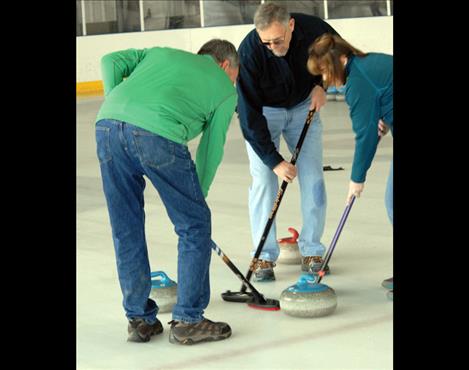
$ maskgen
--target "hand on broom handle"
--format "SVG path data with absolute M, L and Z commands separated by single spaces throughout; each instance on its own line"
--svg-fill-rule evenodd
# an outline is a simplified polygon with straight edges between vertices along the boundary
M 292 183 L 294 179 L 297 175 L 297 171 L 295 166 L 290 163 L 284 160 L 278 164 L 273 170 L 273 171 L 280 179 L 289 183 Z

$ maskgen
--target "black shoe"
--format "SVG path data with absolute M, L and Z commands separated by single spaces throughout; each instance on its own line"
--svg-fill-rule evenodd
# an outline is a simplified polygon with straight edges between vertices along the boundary
M 204 319 L 200 322 L 191 324 L 173 320 L 168 323 L 172 325 L 171 326 L 169 339 L 170 343 L 189 345 L 207 341 L 217 341 L 225 339 L 231 336 L 231 329 L 229 325 L 223 322 L 213 322 L 207 319 Z
M 127 341 L 134 342 L 147 342 L 150 340 L 151 336 L 159 334 L 163 332 L 163 327 L 160 321 L 157 318 L 155 323 L 151 325 L 147 323 L 141 318 L 137 318 L 129 321 L 128 328 L 128 337 Z

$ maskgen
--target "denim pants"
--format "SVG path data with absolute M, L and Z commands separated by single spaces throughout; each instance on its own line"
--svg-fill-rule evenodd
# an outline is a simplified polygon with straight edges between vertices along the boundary
M 302 226 L 298 241 L 300 251 L 303 256 L 323 256 L 326 247 L 320 241 L 324 231 L 326 212 L 326 194 L 323 171 L 322 124 L 318 113 L 315 113 L 304 141 L 296 163 L 297 171 L 297 180 L 300 186 L 302 221 Z M 277 176 L 269 167 L 265 165 L 252 148 L 246 141 L 248 155 L 250 163 L 250 171 L 252 178 L 252 183 L 249 189 L 249 209 L 253 247 L 250 256 L 254 255 L 275 201 L 279 187 L 279 181 Z M 267 120 L 268 126 L 272 141 L 278 150 L 281 136 L 283 136 L 289 150 L 293 153 L 305 123 L 309 108 L 310 98 L 296 106 L 288 109 L 284 108 L 263 107 L 263 113 Z M 276 261 L 279 255 L 279 249 L 276 236 L 276 225 L 274 221 L 260 255 L 260 259 L 271 261 Z
M 390 169 L 388 178 L 387 183 L 385 195 L 385 204 L 387 212 L 388 217 L 392 225 L 393 223 L 393 161 L 391 161 Z
M 178 290 L 177 303 L 173 309 L 173 319 L 190 323 L 201 321 L 210 298 L 209 269 L 211 254 L 211 216 L 200 186 L 194 165 L 187 147 L 122 121 L 105 119 L 99 121 L 96 125 L 97 154 L 99 159 L 103 186 L 110 219 L 120 285 L 123 295 L 123 306 L 128 319 L 141 318 L 151 324 L 155 322 L 158 311 L 157 303 L 149 298 L 151 287 L 150 268 L 145 233 L 144 190 L 146 176 L 157 190 L 178 236 Z

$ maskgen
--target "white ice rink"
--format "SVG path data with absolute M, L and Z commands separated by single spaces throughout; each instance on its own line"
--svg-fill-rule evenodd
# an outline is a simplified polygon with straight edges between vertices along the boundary
M 384 204 L 385 187 L 392 155 L 392 138 L 389 133 L 381 142 L 370 170 L 362 197 L 356 200 L 330 262 L 331 273 L 321 281 L 333 288 L 337 295 L 338 307 L 332 315 L 320 318 L 293 318 L 280 311 L 270 312 L 255 310 L 242 303 L 229 303 L 222 300 L 220 294 L 226 290 L 239 291 L 241 282 L 216 254 L 212 253 L 211 272 L 211 301 L 205 313 L 210 320 L 228 322 L 234 334 L 227 340 L 188 346 L 175 345 L 168 342 L 170 313 L 157 315 L 164 327 L 164 333 L 155 337 L 148 343 L 127 343 L 127 326 L 117 274 L 108 215 L 102 190 L 94 136 L 94 121 L 103 97 L 77 99 L 77 369 L 147 370 L 168 369 L 208 370 L 212 369 L 293 370 L 352 369 L 389 370 L 393 368 L 393 303 L 386 298 L 386 290 L 381 287 L 382 280 L 393 275 L 392 228 L 387 217 Z M 251 241 L 247 203 L 250 180 L 246 150 L 236 114 L 228 132 L 224 158 L 213 183 L 207 201 L 212 213 L 213 239 L 242 272 L 246 274 L 250 261 Z M 345 171 L 325 171 L 328 207 L 325 232 L 322 241 L 328 247 L 345 207 L 354 143 L 347 107 L 344 102 L 330 101 L 320 112 L 324 128 L 324 166 L 345 167 Z M 162 270 L 177 282 L 177 237 L 155 189 L 148 182 L 145 192 L 146 232 L 152 271 Z M 298 183 L 289 184 L 277 214 L 278 237 L 290 236 L 287 227 L 301 228 Z M 270 283 L 254 283 L 255 287 L 268 298 L 278 298 L 283 290 L 296 282 L 300 274 L 300 266 L 278 264 L 275 270 L 277 281 Z M 291 157 L 283 142 L 281 152 L 288 161 Z M 196 147 L 195 142 L 188 145 L 193 154 Z

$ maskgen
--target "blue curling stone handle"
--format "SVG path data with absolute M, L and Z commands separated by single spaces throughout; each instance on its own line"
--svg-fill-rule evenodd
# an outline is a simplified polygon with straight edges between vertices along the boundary
M 320 283 L 316 283 L 317 276 L 310 274 L 302 274 L 298 280 L 297 283 L 287 288 L 287 291 L 291 292 L 306 293 L 310 292 L 311 293 L 315 293 L 322 292 L 328 289 L 328 286 Z
M 177 285 L 176 284 L 176 282 L 172 280 L 162 271 L 154 271 L 156 272 L 151 272 L 151 276 L 152 278 L 151 282 L 152 284 L 152 288 L 165 288 L 173 286 Z M 158 279 L 152 279 L 154 278 L 160 278 Z

